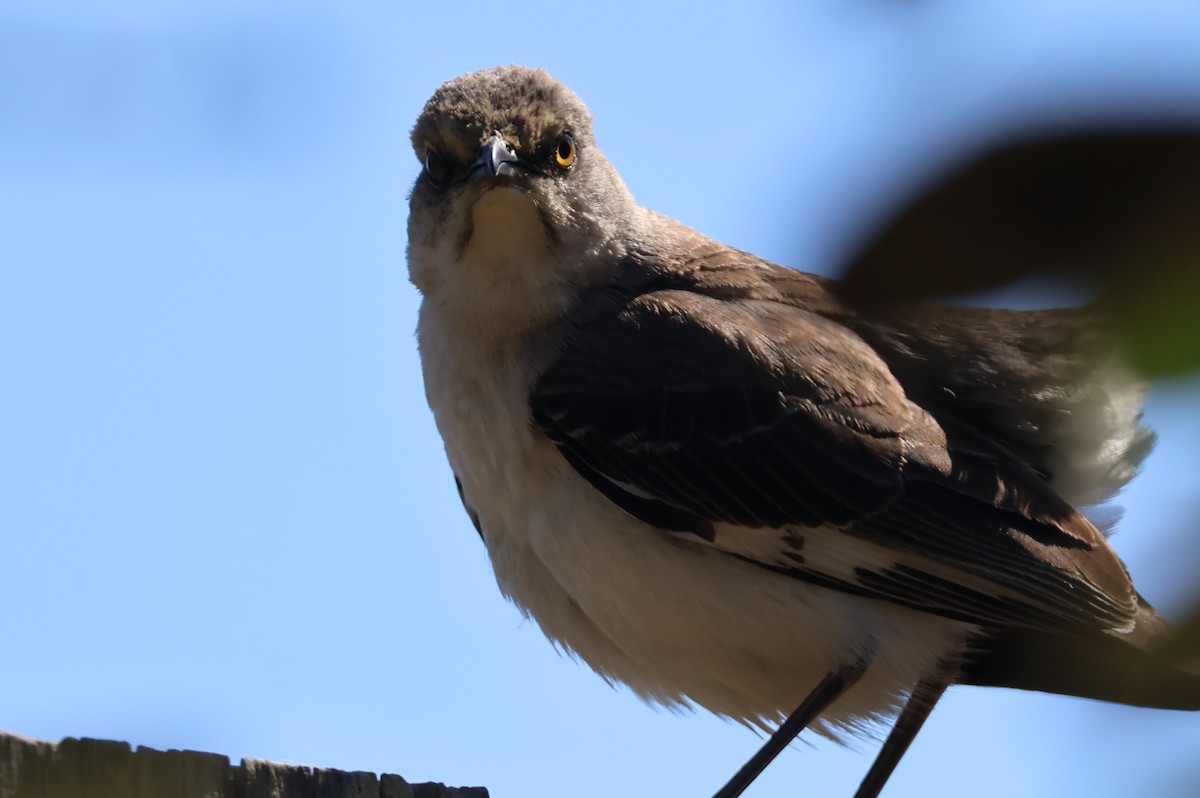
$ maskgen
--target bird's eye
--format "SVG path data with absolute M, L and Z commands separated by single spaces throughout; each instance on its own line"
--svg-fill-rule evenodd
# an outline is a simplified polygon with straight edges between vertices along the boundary
M 555 151 L 555 161 L 559 167 L 566 169 L 571 167 L 574 163 L 576 159 L 576 151 L 574 142 L 570 134 L 564 133 L 559 139 Z
M 444 185 L 446 177 L 446 170 L 444 162 L 440 155 L 430 146 L 426 147 L 424 162 L 425 171 L 429 179 L 435 186 L 440 187 Z

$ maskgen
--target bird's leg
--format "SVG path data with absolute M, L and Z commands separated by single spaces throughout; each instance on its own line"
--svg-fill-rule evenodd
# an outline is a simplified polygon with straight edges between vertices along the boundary
M 788 717 L 753 756 L 713 798 L 737 798 L 792 740 L 814 720 L 837 698 L 854 684 L 866 670 L 867 661 L 860 661 L 850 665 L 840 667 L 830 672 Z
M 855 794 L 855 798 L 876 798 L 921 728 L 926 719 L 952 680 L 943 672 L 919 680 L 866 776 Z

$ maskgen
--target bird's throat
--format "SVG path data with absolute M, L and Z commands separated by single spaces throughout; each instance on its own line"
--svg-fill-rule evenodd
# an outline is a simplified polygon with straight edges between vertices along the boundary
M 497 185 L 486 189 L 470 208 L 460 238 L 460 260 L 466 268 L 482 268 L 494 273 L 504 273 L 512 270 L 529 268 L 530 260 L 543 258 L 553 241 L 548 225 L 535 201 L 526 193 L 512 186 Z
M 426 298 L 439 308 L 445 323 L 459 335 L 486 339 L 495 343 L 523 338 L 529 331 L 564 313 L 572 297 L 564 284 L 562 264 L 556 263 L 557 241 L 539 206 L 527 193 L 510 186 L 500 185 L 486 189 L 463 213 L 453 253 L 430 251 L 418 253 L 419 264 L 438 264 L 432 269 L 422 270 L 435 278 L 421 286 Z

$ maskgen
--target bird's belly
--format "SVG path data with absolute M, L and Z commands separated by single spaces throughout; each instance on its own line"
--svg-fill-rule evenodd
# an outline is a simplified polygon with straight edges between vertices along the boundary
M 614 505 L 572 470 L 548 440 L 538 441 L 531 432 L 527 450 L 516 456 L 473 461 L 516 464 L 496 474 L 474 467 L 467 492 L 480 516 L 499 586 L 555 640 L 578 653 L 596 671 L 628 685 L 644 699 L 669 706 L 693 702 L 719 714 L 752 721 L 772 721 L 792 710 L 833 666 L 872 656 L 874 661 L 859 685 L 826 713 L 824 731 L 836 731 L 836 725 L 887 712 L 946 651 L 958 650 L 966 633 L 965 625 L 816 586 L 772 572 L 700 544 L 682 540 L 642 523 Z
M 861 683 L 827 713 L 824 719 L 844 722 L 889 712 L 900 697 L 949 650 L 957 650 L 967 630 L 964 625 L 813 585 L 763 569 L 703 545 L 680 540 L 636 520 L 604 498 L 564 463 L 562 473 L 521 526 L 498 534 L 492 555 L 501 588 L 536 618 L 545 632 L 578 652 L 594 669 L 629 685 L 643 698 L 668 705 L 691 701 L 721 715 L 750 720 L 774 720 L 792 710 L 832 667 L 869 656 L 874 659 Z M 516 537 L 523 537 L 517 557 L 524 561 L 510 571 L 501 549 Z

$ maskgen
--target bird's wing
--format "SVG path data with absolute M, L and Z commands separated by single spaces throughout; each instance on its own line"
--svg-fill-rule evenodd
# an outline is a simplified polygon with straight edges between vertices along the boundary
M 939 421 L 911 400 L 881 358 L 851 330 L 817 313 L 767 299 L 715 297 L 681 288 L 635 294 L 616 309 L 576 322 L 557 361 L 545 372 L 531 395 L 532 416 L 579 474 L 627 512 L 661 529 L 698 537 L 718 549 L 786 575 L 968 621 L 993 626 L 1063 629 L 1119 629 L 1130 624 L 1138 604 L 1125 570 L 1097 530 L 1014 455 L 946 419 Z M 859 551 L 863 560 L 831 566 L 819 551 Z

